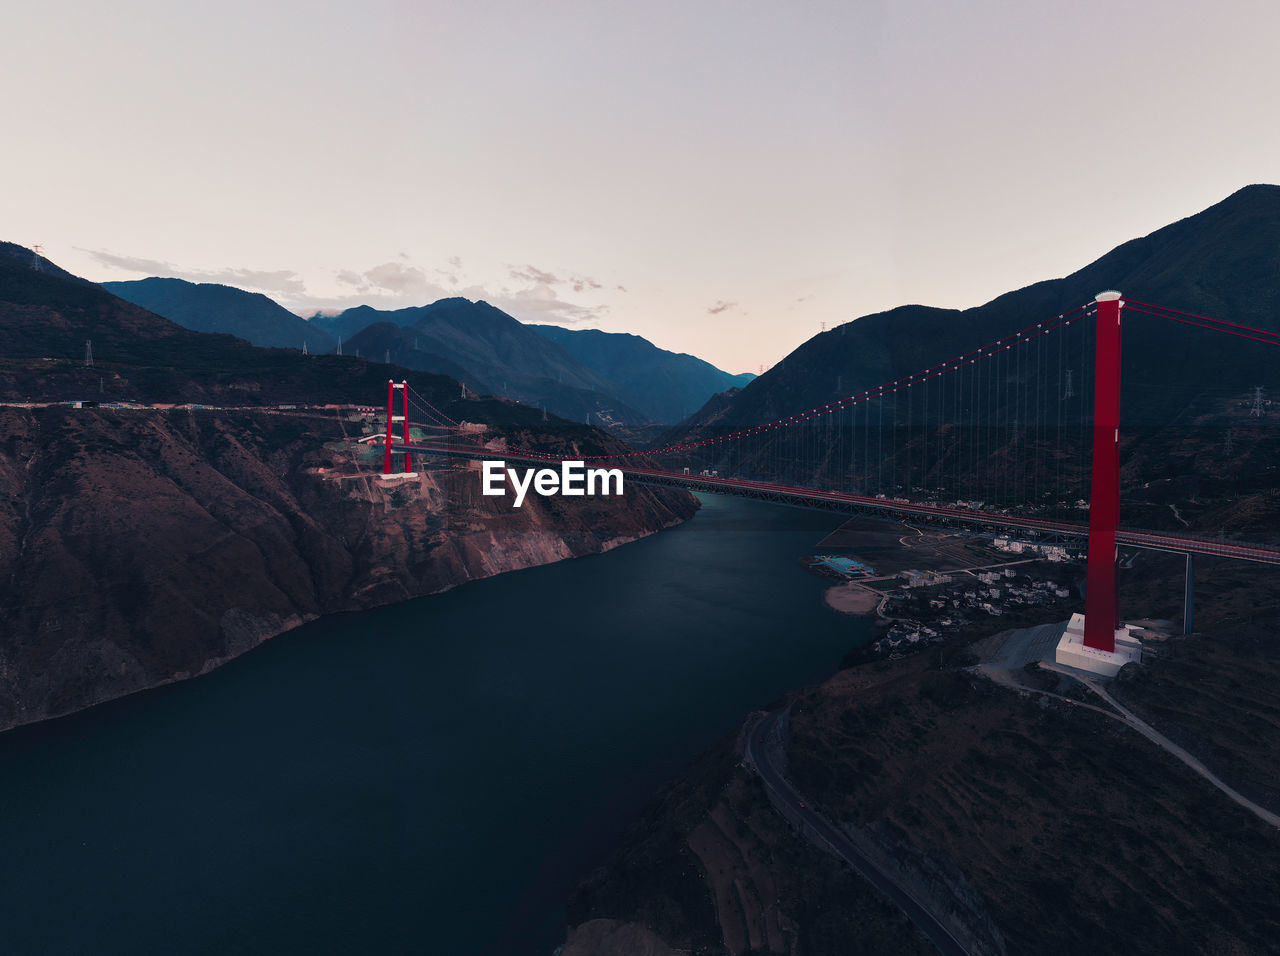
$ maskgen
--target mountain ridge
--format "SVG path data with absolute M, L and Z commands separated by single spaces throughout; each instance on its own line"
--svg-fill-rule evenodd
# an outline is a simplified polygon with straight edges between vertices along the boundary
M 528 326 L 565 348 L 576 358 L 614 382 L 621 398 L 639 409 L 655 422 L 674 423 L 688 417 L 713 395 L 744 385 L 755 377 L 752 373 L 730 374 L 693 355 L 665 350 L 637 334 L 589 329 L 572 329 L 551 325 Z
M 809 339 L 744 388 L 727 407 L 713 404 L 692 416 L 670 435 L 678 438 L 701 425 L 737 427 L 759 424 L 821 405 L 937 363 L 1093 300 L 1098 292 L 1115 288 L 1126 296 L 1276 329 L 1280 327 L 1280 270 L 1280 186 L 1257 184 L 1242 188 L 1212 207 L 1119 245 L 1073 273 L 1006 292 L 981 305 L 962 310 L 908 304 L 853 319 Z M 1177 344 L 1150 330 L 1145 316 L 1131 314 L 1134 321 L 1126 323 L 1125 359 L 1136 361 L 1140 371 L 1154 352 L 1168 362 L 1172 374 L 1188 374 L 1205 361 L 1205 350 Z M 1227 340 L 1216 344 L 1237 373 L 1249 375 L 1265 373 L 1267 361 Z M 1136 408 L 1126 395 L 1126 406 Z
M 194 331 L 232 334 L 256 346 L 303 349 L 316 354 L 335 350 L 337 343 L 334 337 L 281 306 L 267 296 L 216 283 L 193 283 L 183 279 L 170 277 L 151 277 L 139 280 L 102 282 L 101 286 L 118 296 Z

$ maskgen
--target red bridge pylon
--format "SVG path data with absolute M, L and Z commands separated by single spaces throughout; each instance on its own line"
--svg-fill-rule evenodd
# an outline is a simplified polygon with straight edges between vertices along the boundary
M 1093 448 L 1085 615 L 1073 615 L 1056 650 L 1055 662 L 1105 676 L 1114 676 L 1125 663 L 1141 659 L 1140 642 L 1120 623 L 1118 605 L 1118 570 L 1116 533 L 1119 515 L 1119 444 L 1121 363 L 1121 294 L 1112 290 L 1096 295 L 1095 403 L 1093 417 Z
M 402 472 L 392 472 L 391 468 L 393 436 L 393 424 L 398 421 L 403 422 L 403 444 L 407 446 L 410 442 L 410 431 L 406 382 L 396 383 L 389 379 L 388 386 L 386 424 L 384 448 L 384 478 L 401 477 L 413 477 L 417 474 L 412 471 L 411 455 L 408 451 L 404 452 L 404 463 Z M 394 415 L 394 397 L 396 389 L 400 391 L 402 400 L 402 415 L 398 416 Z

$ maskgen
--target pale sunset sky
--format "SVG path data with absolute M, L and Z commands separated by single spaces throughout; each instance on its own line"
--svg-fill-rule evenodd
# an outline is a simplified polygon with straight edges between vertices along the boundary
M 965 309 L 1025 284 L 1070 273 L 1118 244 L 1205 208 L 1250 182 L 1280 182 L 1280 3 L 1023 0 L 870 2 L 430 2 L 52 1 L 10 5 L 0 19 L 2 239 L 42 247 L 51 260 L 96 282 L 165 274 L 263 292 L 301 315 L 363 303 L 395 308 L 453 295 L 487 299 L 521 319 L 639 333 L 664 348 L 691 352 L 735 373 L 769 366 L 822 328 L 908 302 Z

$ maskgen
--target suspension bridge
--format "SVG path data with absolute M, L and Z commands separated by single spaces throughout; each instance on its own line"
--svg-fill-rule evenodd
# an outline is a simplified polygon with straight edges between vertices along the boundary
M 1121 365 L 1122 311 L 1255 343 L 1280 345 L 1280 332 L 1123 298 L 1116 292 L 1104 292 L 1089 302 L 922 369 L 790 415 L 738 429 L 696 430 L 662 447 L 582 454 L 577 443 L 563 453 L 486 446 L 482 436 L 442 412 L 405 383 L 388 382 L 383 475 L 411 476 L 413 455 L 492 459 L 541 464 L 577 460 L 620 470 L 629 480 L 767 499 L 803 506 L 925 519 L 970 527 L 1088 540 L 1086 609 L 1077 629 L 1083 655 L 1102 659 L 1130 641 L 1117 613 L 1118 545 L 1186 555 L 1186 625 L 1191 628 L 1193 555 L 1205 555 L 1280 566 L 1280 547 L 1169 531 L 1120 527 Z M 1256 390 L 1249 417 L 1261 415 L 1261 390 Z M 392 471 L 393 455 L 404 455 L 402 471 Z

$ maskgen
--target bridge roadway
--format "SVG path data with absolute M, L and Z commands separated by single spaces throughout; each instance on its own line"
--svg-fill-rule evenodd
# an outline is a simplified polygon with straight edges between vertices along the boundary
M 670 485 L 697 491 L 732 494 L 827 510 L 861 510 L 895 516 L 903 515 L 962 523 L 987 528 L 1002 528 L 1075 538 L 1088 538 L 1088 525 L 934 504 L 904 501 L 734 478 L 688 474 L 615 463 L 587 463 L 594 466 L 617 468 L 629 479 L 646 483 Z M 1121 528 L 1116 531 L 1119 545 L 1186 555 L 1191 553 L 1280 566 L 1280 548 L 1163 532 L 1152 532 Z M 546 465 L 582 459 L 517 451 L 500 451 L 472 445 L 392 444 L 392 451 L 509 461 Z

